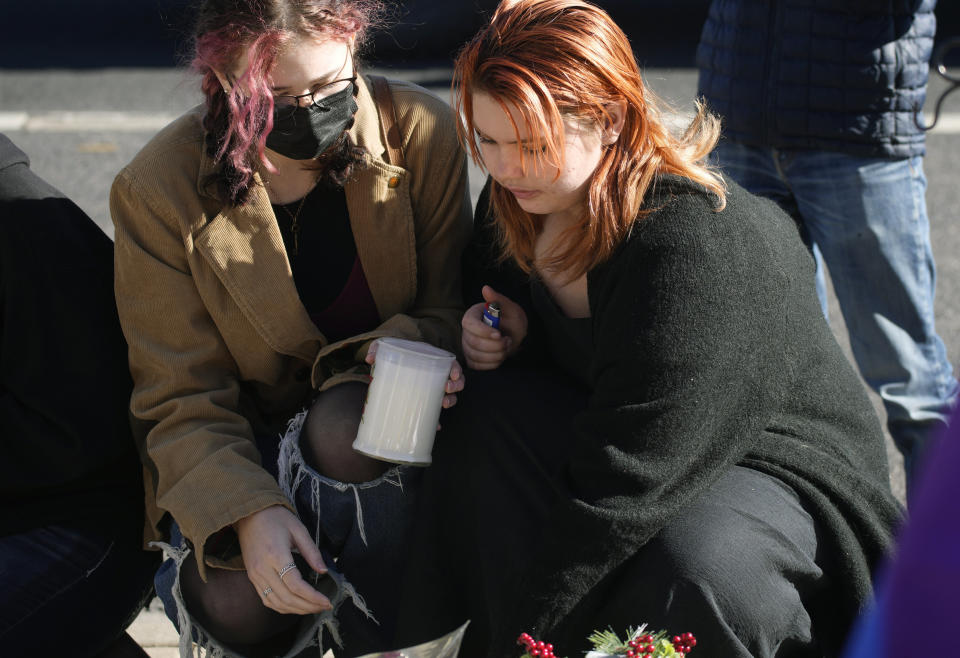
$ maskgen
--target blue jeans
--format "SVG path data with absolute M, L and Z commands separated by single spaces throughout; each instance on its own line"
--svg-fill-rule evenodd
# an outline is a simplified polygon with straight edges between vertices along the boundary
M 773 199 L 796 219 L 817 260 L 817 291 L 826 316 L 827 305 L 823 263 L 827 266 L 848 331 L 854 359 L 865 382 L 879 394 L 886 409 L 888 431 L 903 456 L 909 490 L 919 462 L 931 439 L 943 429 L 957 398 L 958 386 L 943 343 L 934 328 L 935 267 L 931 248 L 925 198 L 926 182 L 920 157 L 897 159 L 859 157 L 827 151 L 760 148 L 723 140 L 712 156 L 730 177 L 755 194 Z
M 142 550 L 139 526 L 132 520 L 126 524 L 63 524 L 46 526 L 11 535 L 0 537 L 0 653 L 7 656 L 92 656 L 101 652 L 120 636 L 140 611 L 152 591 L 152 576 L 160 560 L 156 552 Z
M 303 618 L 287 656 L 296 656 L 318 643 L 323 648 L 325 630 L 342 649 L 333 648 L 338 655 L 355 656 L 390 649 L 398 613 L 400 579 L 406 542 L 421 474 L 418 467 L 395 466 L 373 481 L 357 484 L 342 483 L 321 475 L 305 463 L 300 447 L 300 435 L 306 415 L 305 410 L 292 419 L 285 435 L 278 444 L 277 438 L 257 438 L 264 468 L 277 478 L 282 489 L 294 503 L 300 519 L 311 533 L 337 586 L 336 594 L 330 597 L 335 610 Z M 167 557 L 155 577 L 156 590 L 168 616 L 181 634 L 181 654 L 185 653 L 188 641 L 195 641 L 205 647 L 223 651 L 225 656 L 237 656 L 224 643 L 223 638 L 214 638 L 204 631 L 181 605 L 178 576 L 183 560 L 193 559 L 177 525 L 172 523 L 171 543 L 165 549 Z

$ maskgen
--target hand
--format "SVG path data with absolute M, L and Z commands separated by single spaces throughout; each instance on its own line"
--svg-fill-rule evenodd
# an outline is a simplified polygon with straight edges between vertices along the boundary
M 298 568 L 290 570 L 280 579 L 279 572 L 283 567 L 294 562 L 292 550 L 295 546 L 311 568 L 318 573 L 325 574 L 327 570 L 320 553 L 302 522 L 284 506 L 274 505 L 247 516 L 234 523 L 248 577 L 266 606 L 282 614 L 296 614 L 303 615 L 321 612 L 332 608 L 330 600 L 305 581 Z M 273 589 L 267 595 L 262 594 L 268 587 Z
M 448 380 L 445 386 L 445 394 L 441 404 L 444 409 L 449 408 L 455 405 L 457 401 L 456 394 L 464 389 L 465 383 L 462 368 L 459 363 L 455 360 L 452 365 Z M 375 357 L 378 345 L 377 341 L 374 341 L 369 348 L 364 361 L 373 366 L 375 361 Z
M 479 303 L 472 306 L 466 311 L 462 319 L 462 347 L 468 366 L 476 370 L 492 370 L 500 366 L 506 358 L 516 352 L 527 334 L 528 324 L 527 317 L 522 307 L 485 284 L 482 289 L 481 294 L 486 302 L 496 301 L 500 304 L 501 312 L 499 329 L 495 329 L 483 323 L 482 316 L 485 304 Z

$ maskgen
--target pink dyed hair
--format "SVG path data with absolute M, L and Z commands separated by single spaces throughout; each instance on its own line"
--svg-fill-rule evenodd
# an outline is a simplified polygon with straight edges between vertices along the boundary
M 247 200 L 257 161 L 270 168 L 264 156 L 266 137 L 273 126 L 273 98 L 270 88 L 270 74 L 279 53 L 293 39 L 304 36 L 343 40 L 353 35 L 359 45 L 381 11 L 379 0 L 206 0 L 200 8 L 195 29 L 192 69 L 201 75 L 201 89 L 206 101 L 204 124 L 207 134 L 207 150 L 223 166 L 215 181 L 220 195 L 235 206 Z M 226 74 L 235 67 L 246 49 L 247 66 L 244 74 L 232 84 L 230 94 L 225 92 L 215 72 Z

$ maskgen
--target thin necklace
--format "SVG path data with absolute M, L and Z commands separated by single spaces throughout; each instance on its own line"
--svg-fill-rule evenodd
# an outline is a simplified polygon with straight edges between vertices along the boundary
M 280 206 L 287 214 L 291 220 L 291 230 L 293 238 L 293 256 L 298 256 L 298 250 L 299 233 L 300 227 L 298 222 L 300 213 L 304 205 L 306 199 L 314 190 L 320 178 L 316 178 L 310 187 L 301 199 L 297 207 L 296 212 L 291 212 L 286 204 Z

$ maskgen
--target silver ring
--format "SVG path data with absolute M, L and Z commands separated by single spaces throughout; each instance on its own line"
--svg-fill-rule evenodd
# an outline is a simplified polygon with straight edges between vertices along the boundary
M 297 568 L 295 563 L 290 563 L 285 566 L 280 570 L 278 572 L 279 577 L 282 581 L 283 577 L 290 571 Z
M 269 595 L 269 594 L 273 592 L 273 588 L 269 586 L 262 591 L 262 595 L 265 597 Z

